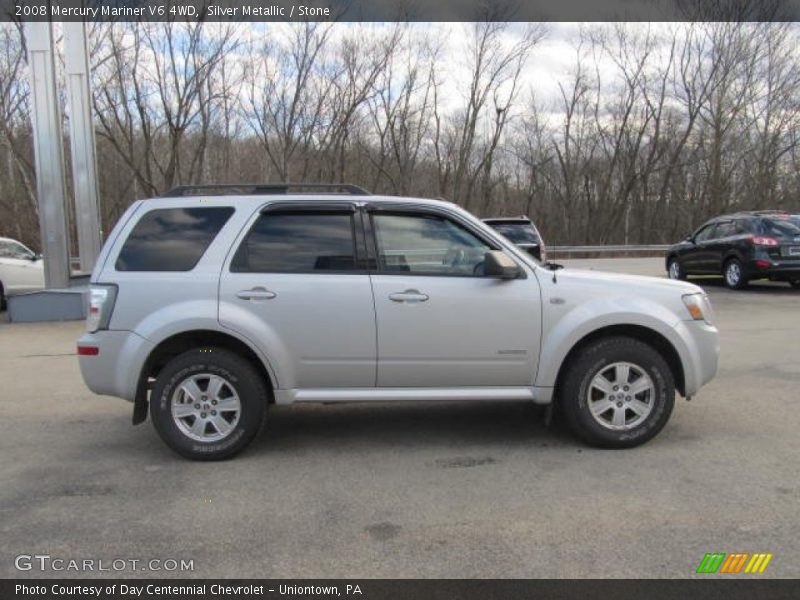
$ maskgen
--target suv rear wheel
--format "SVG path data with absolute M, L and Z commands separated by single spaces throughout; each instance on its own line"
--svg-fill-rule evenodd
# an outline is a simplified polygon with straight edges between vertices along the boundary
M 249 362 L 236 354 L 224 349 L 211 347 L 188 351 L 171 360 L 159 373 L 151 395 L 150 412 L 156 430 L 165 443 L 182 456 L 198 460 L 217 460 L 231 457 L 246 447 L 260 430 L 264 422 L 268 395 L 268 390 L 262 377 Z
M 601 447 L 616 448 L 634 447 L 651 439 L 665 426 L 673 409 L 675 392 L 672 372 L 663 357 L 650 346 L 636 339 L 625 337 L 611 337 L 598 340 L 584 347 L 570 364 L 564 377 L 558 401 L 566 422 L 575 435 L 590 444 Z
M 727 261 L 724 266 L 723 273 L 726 286 L 731 289 L 740 290 L 747 286 L 748 282 L 742 263 L 737 258 L 732 258 Z

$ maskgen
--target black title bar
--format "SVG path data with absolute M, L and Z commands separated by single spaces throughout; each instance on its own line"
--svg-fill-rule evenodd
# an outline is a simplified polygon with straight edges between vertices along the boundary
M 533 599 L 554 600 L 577 598 L 584 600 L 625 600 L 629 599 L 668 600 L 695 598 L 706 600 L 725 600 L 752 599 L 767 600 L 797 598 L 798 581 L 794 580 L 739 578 L 710 578 L 687 580 L 376 580 L 365 579 L 341 580 L 200 580 L 178 579 L 149 580 L 75 579 L 0 580 L 0 597 L 4 600 L 40 599 L 81 600 L 92 598 L 99 600 L 131 599 L 188 600 L 260 599 L 325 600 L 529 600 Z
M 366 22 L 415 21 L 419 22 L 478 21 L 488 20 L 507 21 L 625 21 L 629 22 L 662 21 L 800 21 L 800 0 L 320 0 L 298 1 L 274 0 L 0 0 L 0 19 L 4 21 L 214 21 L 261 21 L 284 22 L 317 21 Z

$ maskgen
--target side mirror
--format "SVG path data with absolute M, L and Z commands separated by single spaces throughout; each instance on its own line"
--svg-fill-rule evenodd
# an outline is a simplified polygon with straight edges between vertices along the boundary
M 688 234 L 685 238 L 684 241 L 690 242 L 694 242 L 694 237 L 692 234 Z
M 35 253 L 34 253 L 29 256 L 29 260 L 32 262 L 35 262 L 42 258 L 41 254 Z
M 484 258 L 484 273 L 486 276 L 504 279 L 515 279 L 519 277 L 521 272 L 519 267 L 508 255 L 501 251 L 490 251 L 485 253 Z

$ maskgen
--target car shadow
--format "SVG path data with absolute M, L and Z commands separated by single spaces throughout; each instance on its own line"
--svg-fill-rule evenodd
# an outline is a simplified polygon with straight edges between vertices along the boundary
M 411 403 L 348 403 L 320 405 L 271 406 L 267 416 L 265 430 L 257 438 L 248 452 L 267 452 L 296 451 L 300 448 L 340 447 L 344 445 L 373 447 L 450 447 L 457 445 L 504 447 L 523 445 L 529 447 L 532 443 L 547 446 L 580 445 L 562 427 L 545 425 L 545 409 L 528 402 L 415 402 Z

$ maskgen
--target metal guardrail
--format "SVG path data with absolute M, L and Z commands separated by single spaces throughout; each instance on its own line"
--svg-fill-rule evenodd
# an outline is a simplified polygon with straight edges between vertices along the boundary
M 547 246 L 547 252 L 551 255 L 586 253 L 610 254 L 613 253 L 663 253 L 671 246 L 667 244 L 660 245 L 595 245 L 573 246 Z

